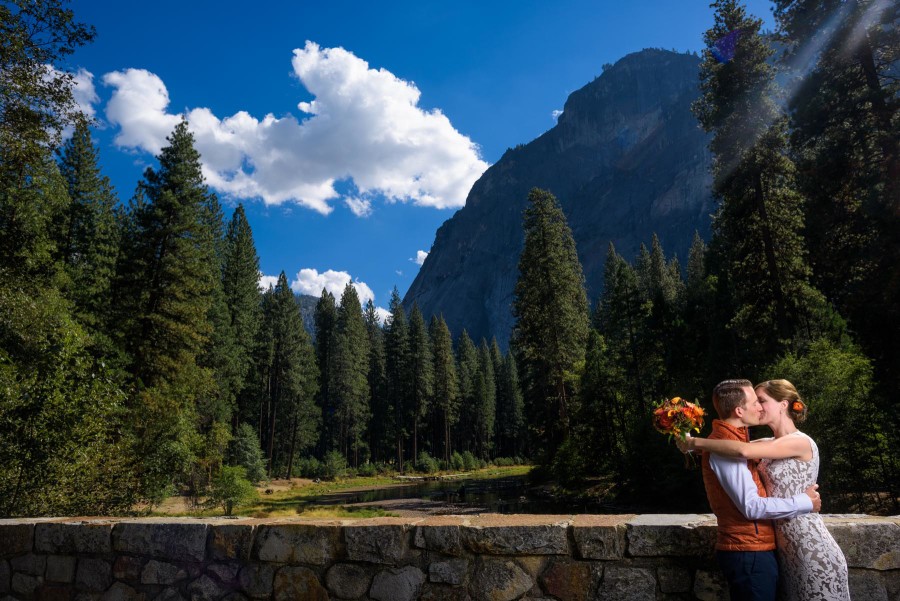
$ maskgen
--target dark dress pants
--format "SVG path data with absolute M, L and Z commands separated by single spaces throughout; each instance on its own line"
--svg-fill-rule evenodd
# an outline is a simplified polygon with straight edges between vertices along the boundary
M 773 601 L 776 597 L 777 584 L 779 571 L 774 551 L 717 551 L 716 556 L 719 564 L 728 582 L 730 590 L 730 597 L 732 601 Z

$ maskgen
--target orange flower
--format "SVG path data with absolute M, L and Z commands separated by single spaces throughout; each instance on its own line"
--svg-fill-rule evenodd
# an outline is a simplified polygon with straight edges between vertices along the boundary
M 802 412 L 804 408 L 804 404 L 801 401 L 797 400 L 793 402 L 792 407 L 793 411 L 798 413 Z

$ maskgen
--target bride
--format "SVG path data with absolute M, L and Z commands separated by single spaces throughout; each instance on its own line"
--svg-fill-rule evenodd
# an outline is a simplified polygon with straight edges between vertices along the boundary
M 758 468 L 768 495 L 772 497 L 787 497 L 804 492 L 806 488 L 817 481 L 819 465 L 819 453 L 816 443 L 808 436 L 798 430 L 797 425 L 804 421 L 808 411 L 794 386 L 788 380 L 770 380 L 757 385 L 755 390 L 764 410 L 760 423 L 769 426 L 776 437 L 748 443 L 730 440 L 715 440 L 689 437 L 678 445 L 682 451 L 703 450 L 725 456 L 761 460 Z M 810 513 L 791 519 L 775 520 L 777 549 L 782 575 L 780 586 L 782 598 L 792 600 L 849 601 L 848 569 L 843 553 L 825 526 L 819 513 Z

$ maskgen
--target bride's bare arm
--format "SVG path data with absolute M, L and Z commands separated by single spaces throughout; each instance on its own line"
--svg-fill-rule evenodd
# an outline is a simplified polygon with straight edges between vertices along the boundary
M 684 441 L 676 440 L 679 448 L 683 452 L 689 452 L 693 450 L 703 450 L 720 455 L 729 457 L 755 459 L 772 459 L 795 458 L 808 461 L 812 456 L 811 448 L 807 438 L 800 436 L 784 436 L 780 438 L 771 440 L 762 440 L 749 443 L 730 440 L 696 438 L 688 436 Z

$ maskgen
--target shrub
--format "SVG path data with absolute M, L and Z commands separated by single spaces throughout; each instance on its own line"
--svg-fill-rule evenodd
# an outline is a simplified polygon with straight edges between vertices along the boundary
M 453 470 L 461 470 L 465 469 L 465 464 L 462 456 L 458 452 L 454 452 L 451 456 L 450 461 L 450 465 Z
M 370 477 L 376 475 L 377 471 L 376 465 L 372 463 L 366 463 L 361 465 L 357 469 L 357 475 L 365 477 Z
M 338 451 L 331 451 L 325 455 L 322 465 L 322 477 L 331 480 L 343 476 L 346 472 L 348 467 L 346 459 L 343 454 Z
M 245 467 L 246 477 L 251 483 L 258 483 L 266 478 L 265 462 L 257 434 L 255 429 L 248 424 L 241 422 L 234 437 L 231 441 L 229 449 L 229 460 L 233 465 Z
M 418 456 L 416 465 L 416 469 L 420 472 L 428 474 L 436 473 L 439 469 L 439 465 L 436 459 L 432 457 L 425 451 L 421 451 Z
M 471 471 L 479 468 L 479 462 L 470 451 L 465 451 L 462 455 L 463 467 L 466 471 Z
M 301 458 L 294 468 L 294 472 L 301 477 L 313 479 L 316 478 L 321 478 L 323 475 L 323 470 L 322 463 L 314 457 L 310 456 L 310 457 Z
M 221 506 L 224 510 L 226 515 L 231 515 L 234 507 L 252 502 L 258 499 L 258 494 L 256 490 L 246 477 L 246 469 L 241 466 L 223 466 L 217 476 L 213 478 L 210 496 L 206 504 L 216 507 Z

